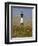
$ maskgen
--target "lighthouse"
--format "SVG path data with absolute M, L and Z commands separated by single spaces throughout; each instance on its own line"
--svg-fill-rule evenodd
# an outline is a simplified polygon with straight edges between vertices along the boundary
M 20 22 L 23 26 L 23 12 L 21 12 L 20 16 L 21 14 L 21 18 Z

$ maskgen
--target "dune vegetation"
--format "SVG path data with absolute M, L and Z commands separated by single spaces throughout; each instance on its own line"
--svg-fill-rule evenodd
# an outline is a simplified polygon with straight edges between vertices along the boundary
M 30 25 L 25 25 L 27 26 L 23 25 L 18 25 L 20 26 L 16 25 L 13 25 L 11 33 L 12 38 L 13 37 L 32 37 L 32 26 Z

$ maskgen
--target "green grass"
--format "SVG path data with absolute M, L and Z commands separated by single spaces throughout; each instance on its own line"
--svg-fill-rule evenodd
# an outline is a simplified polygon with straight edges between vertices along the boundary
M 32 37 L 32 26 L 28 26 L 27 24 L 27 26 L 23 25 L 16 26 L 18 25 L 13 25 L 11 33 L 11 37 Z

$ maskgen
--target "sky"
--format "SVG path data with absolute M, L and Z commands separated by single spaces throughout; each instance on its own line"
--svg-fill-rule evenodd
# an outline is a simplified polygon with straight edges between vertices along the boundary
M 28 8 L 24 7 L 26 8 L 22 7 L 24 8 L 18 7 L 12 7 L 12 16 L 17 16 L 15 15 L 19 16 L 21 14 L 21 10 L 23 12 L 23 16 L 24 20 L 32 20 L 32 8 Z

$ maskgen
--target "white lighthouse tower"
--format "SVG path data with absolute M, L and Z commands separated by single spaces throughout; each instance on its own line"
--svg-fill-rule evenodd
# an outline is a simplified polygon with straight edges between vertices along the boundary
M 20 23 L 23 24 L 23 12 L 21 12 L 20 16 L 21 14 L 21 18 Z

